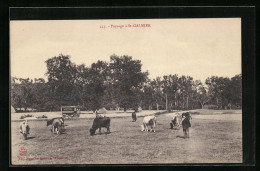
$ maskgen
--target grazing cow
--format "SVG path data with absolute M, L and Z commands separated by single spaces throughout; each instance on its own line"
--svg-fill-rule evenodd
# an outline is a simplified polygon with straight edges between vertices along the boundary
M 190 121 L 192 118 L 190 113 L 188 112 L 182 114 L 182 118 L 184 118 L 182 122 L 183 132 L 185 138 L 189 138 L 189 127 L 191 127 L 191 125 Z
M 143 125 L 141 125 L 141 130 L 144 131 L 148 131 L 148 126 L 151 126 L 151 132 L 155 132 L 156 121 L 156 117 L 154 116 L 145 116 L 143 120 Z
M 21 122 L 19 126 L 19 130 L 21 134 L 22 133 L 25 140 L 27 139 L 27 134 L 31 134 L 29 133 L 30 129 L 30 128 L 27 121 L 28 120 Z
M 54 135 L 55 133 L 60 135 L 62 131 L 62 124 L 63 124 L 60 119 L 54 119 L 52 125 L 52 131 Z
M 50 120 L 47 121 L 47 126 L 51 125 L 53 126 L 49 129 L 54 133 L 56 132 L 56 134 L 61 134 L 62 131 L 64 131 L 64 118 L 60 117 L 61 118 L 54 118 Z
M 176 113 L 173 117 L 173 119 L 171 123 L 170 124 L 172 130 L 174 126 L 176 127 L 180 127 L 181 125 L 182 120 L 182 116 L 178 113 Z
M 90 128 L 90 134 L 91 136 L 95 134 L 95 132 L 99 127 L 99 132 L 101 135 L 101 127 L 103 127 L 107 128 L 107 133 L 110 133 L 110 118 L 108 117 L 96 117 L 93 122 L 92 128 Z
M 52 125 L 53 125 L 53 121 L 56 119 L 59 119 L 62 125 L 62 129 L 66 129 L 64 127 L 64 118 L 62 117 L 57 117 L 59 118 L 54 118 L 50 120 L 47 121 L 47 126 Z
M 137 120 L 136 113 L 137 112 L 133 112 L 132 115 L 133 122 L 135 122 Z

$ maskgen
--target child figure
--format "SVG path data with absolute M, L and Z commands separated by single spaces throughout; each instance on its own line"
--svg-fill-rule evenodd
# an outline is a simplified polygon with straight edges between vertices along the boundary
M 21 122 L 19 126 L 19 132 L 22 133 L 31 134 L 29 133 L 30 129 L 30 128 L 26 119 L 25 121 Z
M 192 119 L 190 114 L 191 113 L 187 112 L 182 114 L 182 118 L 184 118 L 183 122 L 182 120 L 183 133 L 185 138 L 189 138 L 189 127 L 191 127 L 190 119 L 191 120 Z

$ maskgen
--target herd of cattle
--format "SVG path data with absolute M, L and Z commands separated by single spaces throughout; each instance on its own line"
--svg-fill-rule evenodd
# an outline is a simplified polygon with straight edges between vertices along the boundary
M 172 120 L 171 121 L 170 126 L 173 130 L 173 127 L 180 127 L 182 124 L 184 136 L 185 138 L 189 138 L 189 127 L 191 127 L 190 121 L 192 118 L 191 119 L 191 114 L 188 112 L 186 112 L 181 114 L 177 113 L 174 115 Z M 91 128 L 90 129 L 90 134 L 91 136 L 95 134 L 96 130 L 99 129 L 99 133 L 101 133 L 101 128 L 104 127 L 107 129 L 107 133 L 110 133 L 110 123 L 111 119 L 109 117 L 97 115 L 93 122 L 93 124 Z M 50 130 L 55 134 L 61 134 L 65 129 L 64 123 L 64 119 L 65 118 L 62 117 L 58 118 L 54 118 L 47 121 L 47 126 L 51 125 L 51 129 Z M 143 122 L 141 126 L 141 131 L 146 131 L 155 132 L 156 122 L 156 116 L 152 115 L 154 116 L 146 116 L 143 118 Z M 20 133 L 22 133 L 24 137 L 24 139 L 27 139 L 27 134 L 29 134 L 30 130 L 27 120 L 22 122 L 21 121 L 19 128 Z M 132 115 L 133 122 L 137 121 L 137 117 L 135 112 L 133 112 Z M 151 129 L 149 131 L 149 127 L 150 125 Z

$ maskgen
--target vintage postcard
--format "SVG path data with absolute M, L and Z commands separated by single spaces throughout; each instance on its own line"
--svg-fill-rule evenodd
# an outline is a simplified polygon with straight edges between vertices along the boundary
M 11 129 L 11 165 L 91 164 L 181 164 L 220 163 L 243 163 L 242 132 L 242 81 L 241 58 L 241 18 L 186 18 L 181 19 L 122 19 L 90 20 L 10 20 L 10 63 Z

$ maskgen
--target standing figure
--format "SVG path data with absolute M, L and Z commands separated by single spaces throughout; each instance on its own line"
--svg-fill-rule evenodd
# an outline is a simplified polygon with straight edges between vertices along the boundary
M 190 119 L 191 120 L 192 119 L 191 116 L 189 112 L 184 113 L 182 114 L 182 118 L 184 118 L 182 122 L 183 132 L 185 138 L 189 138 L 189 127 L 191 127 Z
M 133 112 L 132 115 L 133 122 L 135 122 L 137 120 L 136 113 L 137 112 Z
M 30 129 L 30 128 L 26 119 L 25 121 L 21 122 L 19 126 L 19 132 L 22 133 L 25 140 L 27 139 L 27 134 L 31 134 L 29 133 Z

